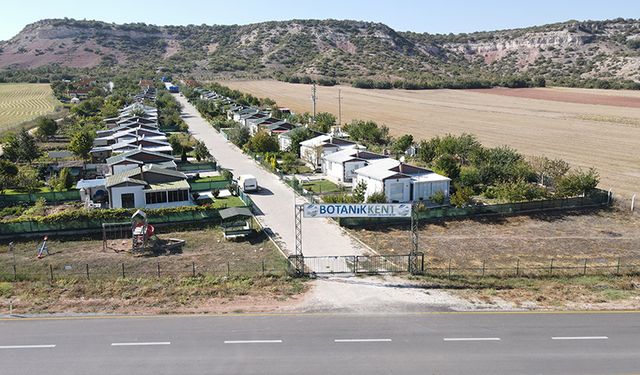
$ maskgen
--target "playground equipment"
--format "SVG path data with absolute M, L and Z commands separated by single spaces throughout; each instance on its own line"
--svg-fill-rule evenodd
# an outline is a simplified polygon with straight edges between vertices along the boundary
M 185 241 L 183 240 L 171 238 L 165 240 L 157 237 L 155 231 L 155 227 L 148 223 L 146 212 L 138 209 L 131 217 L 130 223 L 103 223 L 103 251 L 110 249 L 117 252 L 126 251 L 130 251 L 134 253 L 141 253 L 147 250 L 151 250 L 156 253 L 161 252 L 168 253 L 173 252 L 179 249 L 184 245 Z
M 38 251 L 37 256 L 38 259 L 42 259 L 45 255 L 45 253 L 48 257 L 49 253 L 47 244 L 48 236 L 44 236 L 43 242 L 38 246 L 37 251 Z
M 233 239 L 246 237 L 254 231 L 252 224 L 253 214 L 247 207 L 233 207 L 225 209 L 219 211 L 222 221 L 221 225 L 225 239 Z

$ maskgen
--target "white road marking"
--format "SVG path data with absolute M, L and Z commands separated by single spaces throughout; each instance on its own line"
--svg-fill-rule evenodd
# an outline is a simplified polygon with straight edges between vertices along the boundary
M 122 342 L 118 343 L 111 343 L 111 346 L 148 346 L 165 345 L 169 345 L 172 343 L 168 342 Z
M 553 337 L 550 339 L 555 340 L 606 340 L 609 338 L 606 336 L 575 336 L 573 337 Z
M 462 337 L 458 338 L 443 338 L 444 341 L 499 341 L 502 339 L 495 337 Z
M 282 340 L 228 340 L 223 342 L 226 344 L 259 344 L 278 343 L 282 343 Z
M 339 343 L 346 343 L 365 342 L 390 342 L 393 340 L 389 339 L 335 339 L 334 342 Z
M 54 348 L 57 346 L 52 344 L 50 345 L 18 345 L 4 346 L 0 346 L 0 349 L 23 349 L 42 348 Z

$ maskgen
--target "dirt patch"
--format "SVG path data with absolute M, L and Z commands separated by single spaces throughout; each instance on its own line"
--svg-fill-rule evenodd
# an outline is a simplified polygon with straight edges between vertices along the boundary
M 505 88 L 492 88 L 490 89 L 469 89 L 464 91 L 486 94 L 515 97 L 542 100 L 593 105 L 601 105 L 640 108 L 640 97 L 589 94 L 584 92 L 573 92 L 565 90 L 556 90 L 552 88 L 515 88 L 511 89 Z

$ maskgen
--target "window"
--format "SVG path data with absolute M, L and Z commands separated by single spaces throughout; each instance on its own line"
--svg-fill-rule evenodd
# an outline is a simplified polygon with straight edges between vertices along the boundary
M 147 193 L 146 194 L 146 202 L 147 204 L 151 204 L 166 203 L 167 201 L 167 193 L 165 192 L 149 192 Z
M 122 208 L 134 208 L 135 206 L 135 201 L 134 194 L 132 193 L 124 193 L 122 194 L 121 195 L 121 204 Z
M 168 194 L 168 201 L 171 202 L 177 202 L 188 201 L 189 199 L 187 190 L 179 190 L 177 191 L 169 191 Z

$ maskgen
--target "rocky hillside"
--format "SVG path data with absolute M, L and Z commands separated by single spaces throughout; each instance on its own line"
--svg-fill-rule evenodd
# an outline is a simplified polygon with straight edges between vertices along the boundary
M 75 68 L 98 67 L 147 68 L 163 66 L 175 72 L 188 73 L 198 77 L 213 77 L 221 75 L 290 77 L 295 76 L 328 77 L 346 81 L 357 79 L 409 80 L 413 81 L 486 79 L 494 81 L 506 77 L 541 77 L 556 84 L 581 85 L 591 80 L 606 80 L 611 82 L 640 81 L 640 20 L 573 21 L 530 28 L 466 34 L 438 35 L 396 31 L 383 24 L 352 21 L 319 20 L 298 20 L 227 26 L 157 26 L 138 24 L 119 25 L 95 21 L 57 20 L 40 21 L 29 25 L 11 40 L 0 43 L 0 69 L 27 69 L 55 64 Z

